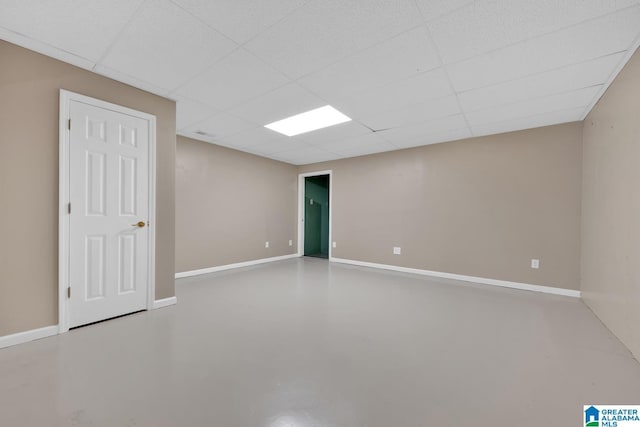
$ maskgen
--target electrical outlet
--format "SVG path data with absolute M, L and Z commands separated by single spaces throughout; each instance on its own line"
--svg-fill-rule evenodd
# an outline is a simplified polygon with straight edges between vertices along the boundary
M 269 248 L 269 243 L 267 240 L 265 243 L 265 248 Z
M 292 246 L 292 240 L 289 240 L 289 246 Z
M 531 268 L 534 269 L 539 269 L 539 260 L 537 259 L 531 259 Z
M 335 248 L 336 248 L 337 245 L 335 241 L 333 242 L 332 243 L 332 247 Z
M 394 247 L 393 250 L 393 254 L 396 255 L 401 255 L 401 247 Z

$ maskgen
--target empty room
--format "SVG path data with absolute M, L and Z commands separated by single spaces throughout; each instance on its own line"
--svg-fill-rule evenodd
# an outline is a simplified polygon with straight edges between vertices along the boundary
M 429 426 L 640 426 L 640 17 L 640 0 L 0 0 L 0 427 L 94 426 L 348 427 Z

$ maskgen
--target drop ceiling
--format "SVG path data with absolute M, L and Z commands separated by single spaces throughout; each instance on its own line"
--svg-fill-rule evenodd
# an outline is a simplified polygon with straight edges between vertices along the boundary
M 178 134 L 294 164 L 305 164 L 529 128 L 582 120 L 640 43 L 640 0 L 147 0 L 0 0 L 0 38 L 176 101 Z M 354 119 L 350 122 L 289 138 L 267 129 L 263 125 L 328 104 Z

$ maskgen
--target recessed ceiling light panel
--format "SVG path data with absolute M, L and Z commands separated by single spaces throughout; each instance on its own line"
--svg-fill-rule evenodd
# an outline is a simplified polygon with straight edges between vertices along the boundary
M 292 136 L 331 126 L 350 121 L 352 119 L 329 105 L 312 110 L 278 121 L 265 125 L 266 129 L 267 128 L 288 136 Z

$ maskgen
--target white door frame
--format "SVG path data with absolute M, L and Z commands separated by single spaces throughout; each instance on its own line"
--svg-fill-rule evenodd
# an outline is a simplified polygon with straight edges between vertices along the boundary
M 298 256 L 304 256 L 304 224 L 305 202 L 305 178 L 308 177 L 324 175 L 329 175 L 329 243 L 328 241 L 329 247 L 328 251 L 329 260 L 332 260 L 332 248 L 333 244 L 332 235 L 332 216 L 333 202 L 332 198 L 333 190 L 332 192 L 333 183 L 332 170 L 303 173 L 299 174 L 298 183 Z
M 69 301 L 67 295 L 67 289 L 69 285 L 69 274 L 70 248 L 69 244 L 70 218 L 68 211 L 70 200 L 69 190 L 70 178 L 70 133 L 68 124 L 70 119 L 70 105 L 72 101 L 76 101 L 143 119 L 147 121 L 149 126 L 149 186 L 148 271 L 148 281 L 147 310 L 152 310 L 155 299 L 155 240 L 156 196 L 156 116 L 61 89 L 60 93 L 59 116 L 59 214 L 59 254 L 58 258 L 59 272 L 58 278 L 59 302 L 59 311 L 58 332 L 63 333 L 69 331 Z

